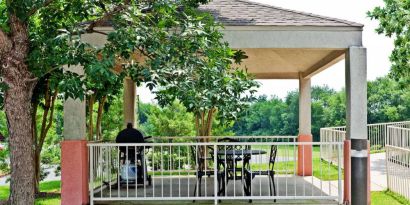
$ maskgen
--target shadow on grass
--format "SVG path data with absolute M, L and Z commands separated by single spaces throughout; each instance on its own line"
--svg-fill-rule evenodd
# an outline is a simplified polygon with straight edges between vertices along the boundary
M 40 189 L 41 193 L 36 197 L 36 201 L 35 204 L 38 205 L 56 205 L 61 203 L 61 198 L 60 194 L 61 188 L 61 181 L 46 181 L 48 182 L 44 182 L 40 183 Z M 5 186 L 0 186 L 0 205 L 7 204 L 8 196 L 9 198 L 10 190 L 9 185 L 3 185 Z

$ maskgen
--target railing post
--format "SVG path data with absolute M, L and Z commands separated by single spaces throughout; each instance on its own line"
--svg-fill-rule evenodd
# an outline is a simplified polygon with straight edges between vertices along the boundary
M 94 166 L 93 167 L 94 159 L 94 146 L 90 146 L 88 147 L 89 151 L 89 160 L 90 158 L 89 167 L 90 167 L 89 178 L 88 184 L 90 195 L 90 205 L 92 205 L 94 204 L 93 197 L 93 182 L 94 174 L 93 176 Z
M 214 204 L 217 205 L 218 203 L 218 190 L 219 192 L 218 187 L 218 171 L 217 154 L 217 147 L 215 143 L 213 147 L 214 149 L 214 155 L 213 153 L 214 157 Z
M 340 142 L 338 142 L 338 200 L 339 204 L 342 204 L 342 197 L 341 180 L 341 156 L 342 146 Z

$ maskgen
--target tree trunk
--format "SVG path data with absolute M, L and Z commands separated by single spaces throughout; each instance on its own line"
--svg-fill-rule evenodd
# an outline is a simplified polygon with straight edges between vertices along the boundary
M 101 140 L 102 138 L 102 133 L 101 126 L 102 120 L 103 110 L 105 103 L 107 97 L 106 96 L 102 96 L 104 97 L 99 101 L 98 108 L 97 118 L 96 125 L 96 130 L 97 140 Z
M 26 62 L 29 49 L 28 30 L 27 23 L 22 21 L 14 14 L 10 14 L 9 19 L 10 31 L 11 35 L 7 37 L 0 31 L 0 42 L 7 42 L 0 45 L 0 60 L 2 68 L 2 77 L 8 88 L 5 93 L 5 99 L 4 106 L 7 118 L 9 134 L 10 161 L 11 163 L 10 204 L 21 205 L 34 204 L 34 149 L 33 128 L 31 100 L 34 88 L 37 81 L 29 70 Z M 10 44 L 14 45 L 9 48 Z
M 36 122 L 38 106 L 39 102 L 37 100 L 36 102 L 32 102 L 32 107 L 33 111 L 32 112 L 32 137 L 35 144 L 35 147 L 37 147 L 37 140 L 38 136 L 37 129 L 37 124 Z M 36 156 L 34 156 L 35 170 L 36 175 L 34 176 L 36 177 L 34 182 L 35 186 L 34 189 L 34 193 L 38 193 L 39 191 L 39 185 L 37 182 L 38 180 L 37 175 L 38 169 L 37 171 Z
M 10 199 L 10 203 L 13 204 L 33 204 L 34 200 L 34 160 L 33 162 L 34 150 L 32 132 L 31 105 L 31 97 L 27 98 L 27 96 L 31 96 L 32 92 L 32 89 L 24 85 L 18 85 L 12 88 L 11 88 L 6 91 L 5 107 L 9 128 L 10 157 L 11 163 L 11 180 L 10 184 L 11 190 Z
M 36 152 L 38 151 L 36 149 L 34 156 L 35 172 L 35 179 L 34 183 L 35 187 L 35 195 L 38 195 L 40 192 L 40 187 L 39 187 L 41 179 L 41 168 L 40 157 L 40 153 Z
M 51 89 L 50 91 L 48 84 L 45 91 L 46 92 L 45 97 L 45 104 L 44 109 L 41 126 L 40 134 L 39 138 L 36 133 L 35 144 L 35 153 L 34 157 L 35 169 L 35 194 L 36 194 L 40 193 L 39 186 L 39 185 L 41 178 L 41 154 L 43 146 L 49 130 L 51 128 L 53 121 L 55 102 L 57 97 L 58 91 L 58 89 L 54 90 L 52 97 L 51 94 Z
M 95 99 L 95 98 L 94 94 L 90 96 L 88 104 L 89 114 L 89 128 L 88 126 L 89 132 L 88 131 L 89 137 L 89 141 L 93 141 L 94 139 L 94 131 L 93 127 L 94 129 L 93 118 L 93 110 Z
M 212 107 L 208 112 L 207 124 L 206 129 L 206 136 L 211 136 L 212 134 L 212 129 L 213 115 L 215 111 L 214 107 L 213 109 Z M 208 140 L 209 142 L 209 137 Z

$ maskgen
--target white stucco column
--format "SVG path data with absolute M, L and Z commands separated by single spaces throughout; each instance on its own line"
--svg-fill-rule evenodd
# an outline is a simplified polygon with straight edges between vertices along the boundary
M 311 135 L 311 80 L 310 78 L 304 79 L 300 74 L 299 81 L 299 134 L 302 135 Z
M 64 101 L 64 126 L 63 135 L 65 140 L 81 140 L 86 139 L 86 102 L 81 100 L 77 99 L 68 98 L 68 99 Z M 80 75 L 84 74 L 83 68 L 80 66 L 72 66 L 68 67 L 65 67 L 64 70 L 76 73 Z
M 311 127 L 311 82 L 310 78 L 303 78 L 302 74 L 299 74 L 299 129 L 298 142 L 312 142 Z M 300 176 L 312 176 L 312 144 L 305 144 L 303 145 L 298 145 L 298 160 L 297 162 L 298 170 L 297 174 Z
M 86 134 L 86 104 L 85 100 L 74 99 L 68 98 L 64 103 L 64 129 L 63 133 L 64 139 L 61 144 L 61 178 L 62 182 L 61 201 L 61 205 L 78 204 L 87 204 L 88 202 L 88 160 L 88 156 Z M 85 74 L 81 66 L 71 66 L 65 68 L 66 71 L 70 71 L 81 75 Z
M 351 173 L 351 204 L 363 205 L 368 204 L 370 187 L 369 180 L 368 148 L 367 133 L 367 80 L 366 49 L 362 47 L 350 47 L 346 53 L 346 112 L 347 131 L 346 136 L 347 140 L 350 140 L 351 146 L 350 155 Z
M 124 86 L 123 105 L 124 124 L 124 128 L 125 127 L 127 123 L 132 123 L 136 128 L 135 117 L 136 89 L 136 85 L 134 81 L 128 77 L 127 76 L 124 80 Z

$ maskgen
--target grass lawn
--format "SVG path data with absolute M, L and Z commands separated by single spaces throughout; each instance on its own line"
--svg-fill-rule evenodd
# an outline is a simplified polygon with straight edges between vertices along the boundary
M 46 182 L 41 182 L 40 187 L 41 192 L 60 193 L 61 188 L 61 181 L 50 181 Z M 36 205 L 56 205 L 61 204 L 61 200 L 59 196 L 54 196 L 56 197 L 52 197 L 40 198 L 36 199 Z M 9 196 L 9 186 L 5 185 L 6 186 L 0 186 L 0 200 L 7 200 Z
M 403 197 L 390 191 L 381 191 L 379 192 L 371 192 L 371 204 L 374 205 L 410 205 L 410 201 L 407 200 Z
M 312 154 L 313 160 L 313 175 L 318 178 L 325 181 L 338 180 L 338 170 L 337 166 L 327 162 L 320 159 L 320 146 L 314 146 Z M 276 162 L 274 168 L 277 174 L 287 174 L 291 175 L 294 174 L 297 165 L 294 159 L 295 154 L 297 154 L 297 146 L 278 146 L 278 150 L 277 157 L 282 159 L 282 161 Z M 177 170 L 172 171 L 164 170 L 163 172 L 159 171 L 149 171 L 149 174 L 153 176 L 158 176 L 165 175 L 163 176 L 176 175 L 186 176 L 189 175 L 196 175 L 194 170 L 187 171 L 182 169 L 179 173 Z M 268 170 L 268 164 L 266 163 L 261 164 L 257 162 L 255 163 L 251 163 L 251 167 L 253 172 Z M 253 150 L 265 150 L 268 154 L 270 150 L 270 146 L 264 145 L 251 146 Z M 283 161 L 286 157 L 289 161 Z M 208 168 L 212 170 L 212 165 Z M 343 177 L 343 168 L 342 173 L 341 177 Z M 242 165 L 237 165 L 240 167 Z
M 325 181 L 334 180 L 338 180 L 338 167 L 328 162 L 324 161 L 320 159 L 320 146 L 313 146 L 312 154 L 313 162 L 313 175 L 318 178 Z M 290 161 L 280 161 L 275 163 L 275 168 L 276 173 L 281 174 L 293 174 L 297 168 L 297 162 L 295 162 L 294 158 L 297 153 L 297 147 L 289 145 L 290 146 L 278 146 L 278 151 L 277 156 L 281 158 L 288 158 Z M 253 171 L 262 170 L 268 170 L 268 164 L 252 164 L 251 166 Z M 260 149 L 264 150 L 268 152 L 268 149 L 270 149 L 270 146 L 260 146 L 256 147 L 252 146 L 252 149 Z M 341 176 L 343 178 L 343 168 Z

